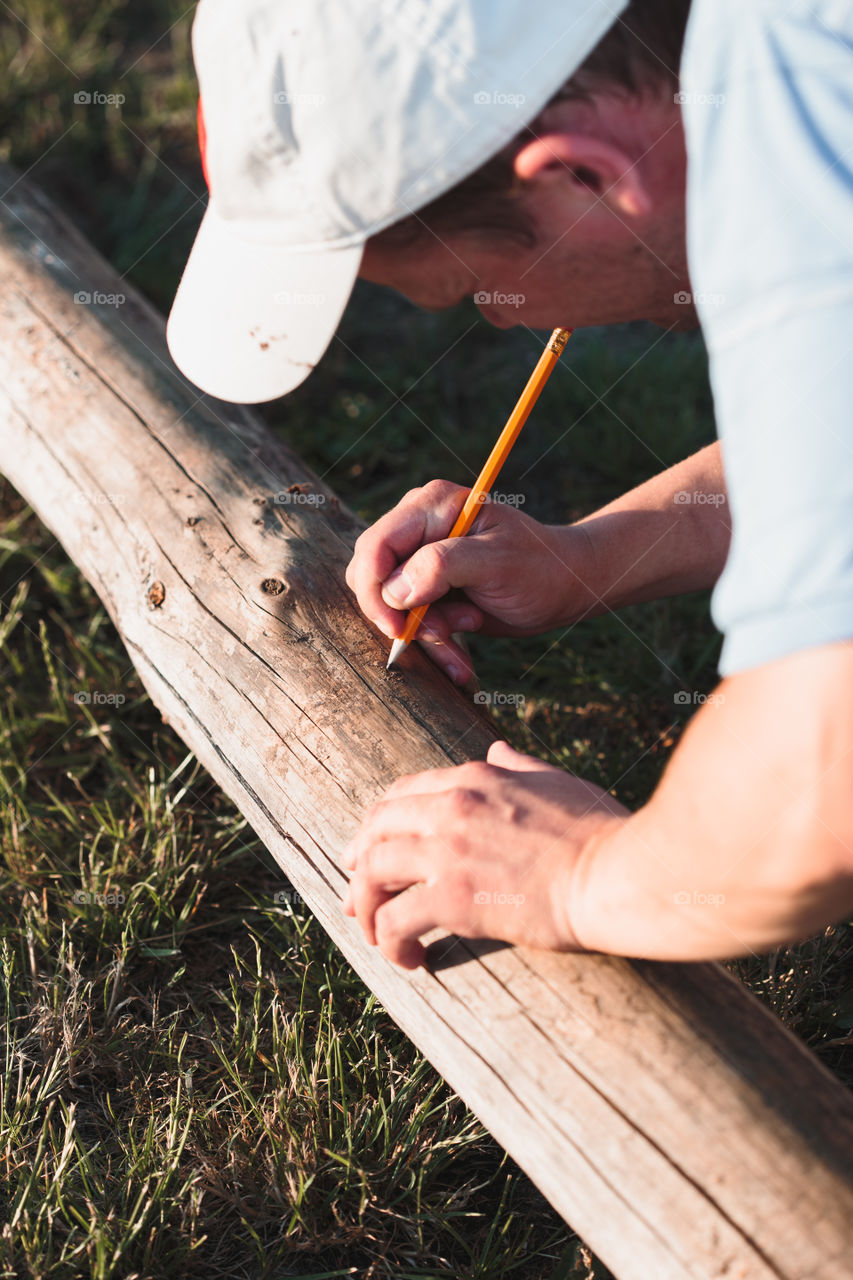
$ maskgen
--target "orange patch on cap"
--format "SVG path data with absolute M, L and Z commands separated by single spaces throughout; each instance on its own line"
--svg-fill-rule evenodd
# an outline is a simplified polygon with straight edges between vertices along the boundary
M 205 180 L 210 192 L 210 180 L 207 165 L 207 158 L 206 154 L 207 146 L 207 138 L 201 98 L 200 96 L 198 102 L 197 120 L 198 138 L 202 169 Z

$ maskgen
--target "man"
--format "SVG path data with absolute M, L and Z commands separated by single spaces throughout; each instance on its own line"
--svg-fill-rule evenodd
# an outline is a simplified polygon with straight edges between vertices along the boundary
M 466 490 L 439 480 L 411 493 L 359 539 L 347 577 L 364 613 L 391 638 L 411 605 L 432 601 L 424 642 L 453 680 L 465 681 L 471 667 L 450 633 L 531 634 L 610 608 L 714 584 L 713 613 L 725 636 L 719 688 L 693 718 L 652 799 L 633 815 L 596 787 L 497 743 L 486 761 L 401 779 L 367 815 L 347 857 L 353 875 L 345 908 L 393 961 L 410 968 L 423 961 L 422 937 L 433 928 L 538 946 L 685 960 L 728 957 L 772 948 L 810 934 L 853 909 L 853 452 L 850 433 L 850 349 L 853 344 L 853 6 L 840 0 L 641 0 L 620 4 L 389 0 L 338 30 L 345 8 L 327 0 L 302 21 L 298 4 L 287 36 L 260 4 L 232 71 L 215 73 L 217 49 L 233 36 L 232 0 L 203 0 L 194 40 L 206 118 L 210 85 L 219 153 L 208 166 L 213 199 L 169 322 L 175 359 L 205 389 L 232 399 L 262 399 L 288 391 L 323 354 L 357 271 L 428 306 L 448 306 L 468 294 L 524 293 L 518 312 L 482 307 L 493 323 L 553 327 L 647 318 L 669 327 L 696 309 L 707 341 L 725 476 L 718 447 L 707 449 L 570 528 L 543 527 L 514 509 L 488 504 L 465 540 L 446 540 Z M 234 102 L 257 52 L 276 40 L 272 77 L 290 108 L 271 122 L 255 102 L 251 145 L 240 133 Z M 277 323 L 269 278 L 327 295 L 323 319 L 294 307 Z M 332 111 L 298 102 L 310 87 L 337 97 Z M 463 602 L 441 602 L 451 586 L 465 591 Z M 323 47 L 321 22 L 340 35 Z M 290 224 L 271 248 L 277 218 Z

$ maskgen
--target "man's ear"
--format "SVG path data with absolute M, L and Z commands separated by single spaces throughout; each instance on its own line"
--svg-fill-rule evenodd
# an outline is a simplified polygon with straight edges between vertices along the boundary
M 517 177 L 528 182 L 551 182 L 568 180 L 629 217 L 643 216 L 652 210 L 652 201 L 637 164 L 619 147 L 603 139 L 584 134 L 557 131 L 544 134 L 525 144 L 515 157 L 514 168 Z

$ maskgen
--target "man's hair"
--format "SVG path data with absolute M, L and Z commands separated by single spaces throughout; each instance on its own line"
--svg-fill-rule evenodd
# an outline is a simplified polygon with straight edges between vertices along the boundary
M 621 94 L 628 98 L 653 97 L 677 88 L 679 67 L 691 0 L 631 0 L 624 11 L 568 81 L 552 97 L 542 110 L 561 100 L 591 100 L 596 93 Z M 536 240 L 530 217 L 518 200 L 526 185 L 514 174 L 514 160 L 520 148 L 536 135 L 541 112 L 511 142 L 461 182 L 419 210 L 378 233 L 373 242 L 390 247 L 405 247 L 432 232 L 438 236 L 463 231 L 489 231 L 528 246 Z

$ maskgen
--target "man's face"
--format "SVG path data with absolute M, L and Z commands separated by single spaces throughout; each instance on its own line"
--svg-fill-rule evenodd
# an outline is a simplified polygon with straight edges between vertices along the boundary
M 685 162 L 683 134 L 677 107 L 626 108 L 624 102 L 589 109 L 561 103 L 551 127 L 600 127 L 623 148 L 630 181 L 642 181 L 651 207 L 644 213 L 629 213 L 614 200 L 612 174 L 582 171 L 581 176 L 567 164 L 551 165 L 547 180 L 528 180 L 522 201 L 534 229 L 535 241 L 529 248 L 494 232 L 458 232 L 439 236 L 426 229 L 417 241 L 404 247 L 368 240 L 360 272 L 364 278 L 392 287 L 426 310 L 444 309 L 472 296 L 486 320 L 501 328 L 523 323 L 534 328 L 586 326 L 645 319 L 666 327 L 693 328 L 697 323 L 694 308 L 675 298 L 690 290 L 686 261 L 684 222 Z

